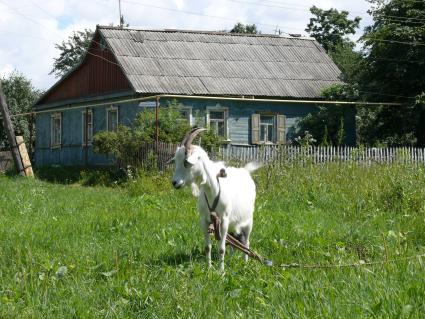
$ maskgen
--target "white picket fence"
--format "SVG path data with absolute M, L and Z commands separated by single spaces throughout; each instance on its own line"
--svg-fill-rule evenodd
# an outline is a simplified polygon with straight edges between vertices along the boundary
M 274 145 L 262 146 L 249 146 L 227 145 L 220 147 L 217 151 L 210 153 L 210 157 L 217 160 L 239 164 L 255 161 L 263 163 L 274 163 L 300 164 L 338 163 L 347 162 L 365 165 L 398 163 L 403 164 L 421 165 L 425 164 L 425 148 L 360 148 L 344 146 L 345 147 L 320 147 L 312 146 L 308 147 L 290 146 L 285 145 L 279 146 Z M 156 144 L 148 144 L 142 147 L 139 152 L 135 154 L 134 163 L 129 163 L 137 166 L 152 161 L 153 155 L 160 169 L 164 169 L 168 160 L 173 156 L 178 145 L 162 143 Z
M 238 161 L 243 162 L 256 161 L 265 163 L 272 162 L 282 162 L 293 163 L 297 162 L 310 163 L 352 162 L 366 164 L 380 163 L 381 164 L 388 163 L 425 164 L 425 148 L 419 148 L 408 147 L 398 148 L 360 148 L 344 146 L 342 147 L 321 147 L 311 146 L 307 147 L 291 146 L 236 146 L 230 145 L 226 147 L 221 147 L 218 152 L 214 157 L 225 161 Z

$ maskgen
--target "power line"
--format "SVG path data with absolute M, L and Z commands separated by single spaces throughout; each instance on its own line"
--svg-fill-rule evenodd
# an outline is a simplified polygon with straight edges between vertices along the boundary
M 257 6 L 261 6 L 273 8 L 279 8 L 298 11 L 307 11 L 304 9 L 310 9 L 310 7 L 306 6 L 296 6 L 284 4 L 282 5 L 278 5 L 268 4 L 257 2 L 248 1 L 236 0 L 229 0 L 227 1 L 238 3 Z M 417 23 L 421 21 L 425 21 L 425 19 L 419 18 L 407 17 L 401 16 L 387 15 L 382 16 L 385 18 L 393 18 L 401 20 L 418 20 Z M 350 13 L 359 14 L 364 16 L 365 17 L 366 16 L 364 12 L 354 11 L 349 11 L 349 9 L 339 9 L 339 11 L 346 11 Z M 275 3 L 277 2 L 271 1 L 266 1 L 264 2 L 270 2 Z
M 425 43 L 421 42 L 410 42 L 394 40 L 378 39 L 377 38 L 365 37 L 366 40 L 376 41 L 379 42 L 392 43 L 401 44 L 417 46 L 425 46 Z
M 153 8 L 180 13 L 190 15 L 200 16 L 212 18 L 226 20 L 235 22 L 236 18 L 229 18 L 221 16 L 210 15 L 197 12 L 182 10 L 166 7 L 148 4 L 129 0 L 122 0 L 122 2 Z M 244 23 L 253 24 L 254 24 L 262 26 L 272 27 L 276 27 L 276 24 L 267 24 L 263 23 L 247 22 L 247 21 Z M 288 30 L 295 30 L 299 31 L 300 30 L 288 27 L 287 27 L 283 25 L 279 25 L 277 26 L 283 27 Z

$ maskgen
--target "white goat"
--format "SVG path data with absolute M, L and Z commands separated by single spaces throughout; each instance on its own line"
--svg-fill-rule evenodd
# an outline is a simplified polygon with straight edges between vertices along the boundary
M 243 168 L 225 167 L 223 162 L 214 162 L 210 160 L 206 152 L 199 146 L 192 145 L 193 138 L 206 129 L 194 128 L 186 135 L 181 145 L 177 150 L 173 159 L 175 163 L 175 173 L 172 180 L 173 185 L 177 190 L 187 185 L 191 185 L 193 195 L 198 198 L 198 208 L 200 215 L 200 222 L 204 235 L 207 263 L 211 267 L 211 242 L 208 229 L 211 222 L 209 206 L 214 206 L 215 200 L 217 204 L 214 210 L 221 220 L 220 227 L 221 238 L 219 242 L 220 270 L 224 270 L 224 261 L 226 237 L 230 232 L 249 248 L 249 238 L 253 225 L 253 215 L 256 192 L 255 184 L 249 173 L 261 166 L 255 163 L 249 163 Z M 223 168 L 227 176 L 223 178 L 217 177 Z M 246 261 L 248 256 L 244 255 Z

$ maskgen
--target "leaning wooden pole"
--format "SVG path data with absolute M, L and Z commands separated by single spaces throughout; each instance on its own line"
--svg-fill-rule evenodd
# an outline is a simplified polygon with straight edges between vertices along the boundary
M 0 107 L 1 113 L 3 120 L 3 125 L 7 135 L 9 143 L 11 146 L 11 151 L 15 166 L 18 171 L 19 175 L 26 176 L 25 172 L 20 154 L 16 140 L 16 138 L 11 120 L 9 110 L 7 105 L 5 96 L 2 89 L 1 80 L 0 83 Z

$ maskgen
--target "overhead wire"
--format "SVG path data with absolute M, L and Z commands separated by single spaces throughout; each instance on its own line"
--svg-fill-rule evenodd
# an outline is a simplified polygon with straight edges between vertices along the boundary
M 300 11 L 304 11 L 305 13 L 305 9 L 310 9 L 311 7 L 310 6 L 290 5 L 282 3 L 282 5 L 276 5 L 264 3 L 262 2 L 269 2 L 276 3 L 272 1 L 270 1 L 256 2 L 243 0 L 227 0 L 227 1 L 244 4 L 257 6 L 261 6 L 275 8 L 280 8 L 290 10 Z M 419 18 L 409 17 L 390 15 L 384 15 L 381 17 L 396 18 L 402 20 L 412 20 L 425 21 L 425 18 Z M 348 9 L 339 9 L 339 11 L 346 11 L 352 14 L 359 14 L 365 16 L 365 12 L 346 10 Z

